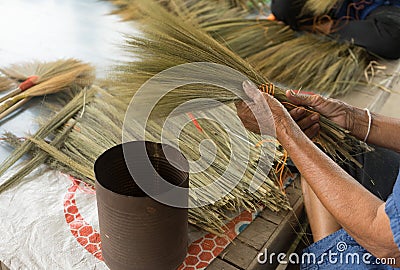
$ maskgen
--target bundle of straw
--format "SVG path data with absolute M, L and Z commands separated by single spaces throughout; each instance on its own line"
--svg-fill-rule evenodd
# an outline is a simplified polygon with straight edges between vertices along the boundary
M 340 43 L 322 36 L 306 33 L 299 36 L 288 27 L 271 21 L 245 20 L 234 19 L 226 21 L 211 23 L 202 27 L 241 56 L 247 59 L 256 69 L 261 71 L 264 76 L 291 88 L 299 87 L 304 90 L 312 91 L 331 96 L 343 95 L 365 78 L 364 73 L 372 58 L 363 48 L 347 43 Z
M 10 90 L 13 85 L 14 84 L 12 80 L 7 77 L 3 76 L 0 76 L 0 92 L 7 91 L 5 90 Z
M 87 65 L 76 59 L 70 58 L 68 59 L 61 59 L 49 62 L 35 61 L 18 64 L 13 64 L 8 67 L 0 68 L 0 72 L 1 72 L 11 79 L 16 80 L 20 82 L 27 80 L 30 76 L 39 76 L 37 83 L 40 83 L 59 75 L 61 75 L 67 72 L 72 71 L 76 68 L 82 67 L 83 65 Z
M 142 21 L 143 27 L 143 37 L 129 36 L 127 42 L 127 50 L 137 56 L 137 60 L 117 67 L 117 80 L 126 84 L 122 86 L 128 89 L 138 89 L 143 82 L 160 72 L 179 64 L 197 62 L 210 62 L 225 65 L 238 71 L 245 75 L 255 83 L 261 85 L 269 82 L 258 71 L 240 57 L 219 43 L 200 29 L 188 22 L 184 22 L 177 16 L 172 15 L 160 6 L 152 2 L 137 0 L 146 16 Z M 361 149 L 366 150 L 367 146 L 353 137 L 346 131 L 337 126 L 326 118 L 321 118 L 321 132 L 317 140 L 327 153 L 338 160 L 349 160 L 356 162 L 350 153 L 356 152 Z M 245 95 L 239 92 L 237 97 L 231 92 L 208 85 L 196 85 L 195 87 L 191 86 L 181 87 L 175 91 L 168 94 L 165 99 L 160 101 L 154 112 L 159 116 L 166 115 L 182 103 L 191 99 L 200 98 L 209 98 L 224 102 L 232 102 Z M 289 104 L 283 89 L 276 88 L 274 96 L 289 108 L 293 108 L 293 105 Z M 146 104 L 147 100 L 154 100 L 152 95 L 157 94 L 156 89 L 143 96 L 142 104 Z M 240 92 L 241 87 L 237 86 Z
M 7 75 L 8 77 L 17 81 L 23 81 L 18 88 L 12 91 L 0 99 L 0 120 L 12 112 L 19 108 L 33 97 L 37 96 L 41 96 L 49 94 L 53 94 L 71 87 L 85 87 L 91 85 L 94 79 L 94 70 L 92 66 L 74 59 L 68 59 L 66 60 L 61 60 L 45 63 L 36 62 L 19 65 L 12 65 L 11 67 L 1 69 L 1 72 Z
M 46 162 L 50 162 L 48 159 L 48 155 L 36 150 L 33 141 L 40 141 L 44 140 L 53 134 L 55 136 L 50 145 L 57 147 L 61 147 L 72 129 L 76 123 L 73 119 L 82 108 L 87 103 L 93 100 L 97 88 L 93 87 L 87 90 L 83 91 L 75 85 L 68 90 L 63 92 L 58 102 L 61 108 L 58 113 L 52 114 L 45 124 L 43 124 L 35 134 L 31 136 L 32 140 L 20 140 L 10 133 L 6 133 L 5 135 L 9 143 L 16 148 L 12 154 L 0 165 L 0 176 L 5 174 L 6 171 L 10 168 L 23 156 L 28 153 L 35 156 L 20 169 L 0 185 L 0 193 L 12 185 L 20 181 L 37 167 Z M 67 99 L 69 102 L 66 104 Z
M 8 136 L 9 141 L 18 147 L 12 159 L 1 165 L 0 174 L 23 154 L 29 150 L 34 157 L 15 175 L 0 187 L 1 191 L 13 184 L 45 161 L 53 168 L 75 176 L 92 185 L 94 178 L 92 169 L 95 161 L 101 153 L 121 142 L 122 136 L 122 128 L 129 100 L 121 99 L 121 89 L 112 88 L 107 91 L 97 87 L 93 87 L 87 91 L 86 101 L 92 101 L 86 104 L 83 115 L 83 93 L 79 94 L 43 125 L 41 129 L 28 140 L 24 142 L 17 140 L 12 136 Z M 212 138 L 218 147 L 217 158 L 207 170 L 200 173 L 191 173 L 190 178 L 190 187 L 200 187 L 211 184 L 214 180 L 223 173 L 229 160 L 232 149 L 238 149 L 237 155 L 245 154 L 245 149 L 252 145 L 249 165 L 233 167 L 227 180 L 240 182 L 227 196 L 214 203 L 200 208 L 189 209 L 189 221 L 196 226 L 217 234 L 223 232 L 225 222 L 229 219 L 226 212 L 243 209 L 254 210 L 260 203 L 274 211 L 289 208 L 286 197 L 275 183 L 278 177 L 273 170 L 269 176 L 255 165 L 263 161 L 265 156 L 271 154 L 271 149 L 265 144 L 254 147 L 260 140 L 260 136 L 255 134 L 249 134 L 249 141 L 243 140 L 237 141 L 238 145 L 234 146 L 229 143 L 229 134 L 213 121 L 199 120 L 203 132 L 198 131 L 196 126 L 191 124 L 186 126 L 179 137 L 179 147 L 186 157 L 192 160 L 199 160 L 200 156 L 196 146 L 206 139 Z M 160 141 L 162 130 L 161 123 L 150 121 L 148 127 L 146 136 L 149 141 Z M 226 115 L 218 110 L 213 110 L 202 114 L 195 113 L 197 117 L 210 117 L 227 121 Z M 259 189 L 253 193 L 247 191 L 254 175 L 258 176 L 263 182 Z M 212 195 L 219 190 L 210 190 L 210 197 L 199 194 L 192 194 L 190 200 L 212 201 Z M 139 136 L 142 125 L 132 119 L 131 123 Z M 43 140 L 52 135 L 56 138 L 49 143 Z M 181 129 L 178 122 L 172 121 L 173 128 Z M 245 169 L 245 174 L 239 180 L 242 169 Z M 132 132 L 132 140 L 139 138 Z M 167 135 L 168 139 L 174 140 L 173 136 Z M 125 88 L 124 92 L 132 92 Z M 279 153 L 276 158 L 280 158 Z
M 338 96 L 344 94 L 358 84 L 366 84 L 364 73 L 373 58 L 365 49 L 349 43 L 341 43 L 323 36 L 296 32 L 281 23 L 260 18 L 255 19 L 249 18 L 248 12 L 212 1 L 199 0 L 194 3 L 190 0 L 175 0 L 175 5 L 169 7 L 168 11 L 201 27 L 221 43 L 248 61 L 267 78 L 291 88 L 300 87 L 304 90 L 331 96 Z M 126 13 L 129 14 L 129 10 L 134 10 L 143 16 L 140 5 L 135 5 L 136 1 L 130 1 Z
M 166 10 L 171 11 L 175 11 L 179 8 L 189 8 L 192 10 L 196 10 L 203 18 L 207 17 L 207 13 L 209 13 L 209 8 L 207 8 L 207 4 L 212 6 L 217 9 L 212 13 L 221 15 L 224 17 L 228 16 L 231 17 L 229 14 L 223 14 L 222 11 L 230 13 L 231 11 L 235 12 L 244 11 L 248 11 L 252 9 L 265 9 L 266 3 L 262 0 L 210 0 L 205 1 L 191 0 L 157 0 L 157 4 L 158 3 L 163 6 Z M 122 17 L 122 21 L 135 20 L 140 19 L 143 15 L 135 0 L 110 0 L 111 3 L 117 7 L 116 9 L 111 12 L 111 14 L 116 14 Z M 215 12 L 219 9 L 221 12 Z

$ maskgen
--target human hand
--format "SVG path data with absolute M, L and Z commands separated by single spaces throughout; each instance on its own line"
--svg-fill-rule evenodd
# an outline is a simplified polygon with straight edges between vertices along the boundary
M 266 135 L 275 135 L 275 129 L 278 140 L 281 141 L 287 132 L 284 132 L 288 129 L 297 129 L 299 130 L 297 126 L 287 110 L 283 106 L 280 102 L 273 97 L 265 93 L 263 93 L 252 83 L 246 80 L 243 84 L 243 88 L 248 97 L 253 101 L 249 102 L 245 102 L 241 101 L 236 103 L 237 112 L 239 117 L 247 129 L 256 133 L 260 133 Z
M 297 94 L 290 90 L 286 92 L 287 99 L 294 104 L 300 106 L 309 106 L 322 115 L 323 115 L 343 128 L 352 132 L 354 129 L 354 114 L 355 108 L 352 106 L 339 100 L 323 97 L 319 95 L 313 95 Z M 302 108 L 296 108 L 291 111 L 291 115 L 298 123 L 301 129 L 310 137 L 309 135 L 315 135 L 319 128 L 319 118 L 314 114 L 310 114 L 306 112 L 306 109 Z
M 289 112 L 291 116 L 296 122 L 301 129 L 305 134 L 305 135 L 311 139 L 318 135 L 320 128 L 320 122 L 319 124 L 320 117 L 319 113 L 315 112 L 311 112 L 306 109 L 307 108 L 302 107 L 298 107 L 293 109 Z

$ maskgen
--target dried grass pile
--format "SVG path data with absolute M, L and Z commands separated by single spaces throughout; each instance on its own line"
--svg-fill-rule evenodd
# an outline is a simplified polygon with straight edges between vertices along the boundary
M 141 6 L 141 36 L 127 36 L 125 50 L 135 56 L 133 61 L 117 65 L 110 85 L 116 85 L 107 90 L 97 87 L 90 87 L 83 91 L 79 88 L 74 94 L 74 98 L 44 124 L 39 131 L 23 143 L 9 134 L 8 140 L 18 146 L 15 153 L 0 166 L 0 176 L 25 153 L 29 152 L 35 157 L 0 189 L 2 190 L 28 173 L 39 164 L 45 162 L 52 167 L 66 172 L 92 184 L 94 180 L 93 163 L 102 152 L 122 142 L 122 134 L 126 111 L 132 98 L 144 82 L 160 72 L 180 64 L 199 62 L 206 62 L 224 65 L 240 72 L 259 85 L 270 82 L 262 74 L 237 54 L 223 45 L 199 27 L 200 22 L 205 22 L 204 17 L 199 21 L 197 15 L 190 19 L 190 14 L 183 13 L 181 7 L 168 11 L 163 6 L 148 0 L 135 0 Z M 256 166 L 267 156 L 275 156 L 275 163 L 282 163 L 283 150 L 275 151 L 275 140 L 260 145 L 261 136 L 249 132 L 246 139 L 237 141 L 237 145 L 228 144 L 230 134 L 217 123 L 199 119 L 198 123 L 203 128 L 201 133 L 195 124 L 185 125 L 179 137 L 179 147 L 185 156 L 196 161 L 200 158 L 199 146 L 205 140 L 212 140 L 217 147 L 216 158 L 206 170 L 200 173 L 191 173 L 191 187 L 200 187 L 212 183 L 214 179 L 224 173 L 233 149 L 250 150 L 249 164 L 233 167 L 229 175 L 232 182 L 239 182 L 231 192 L 216 202 L 212 200 L 211 195 L 224 189 L 224 185 L 210 191 L 210 196 L 193 194 L 189 200 L 209 201 L 211 204 L 198 208 L 190 209 L 190 222 L 208 231 L 216 233 L 222 233 L 227 211 L 234 211 L 241 208 L 255 209 L 260 203 L 275 211 L 289 208 L 288 201 L 278 184 L 280 176 L 278 170 L 273 170 L 268 174 Z M 232 106 L 233 102 L 241 98 L 246 98 L 241 88 L 241 83 L 232 78 L 233 84 L 237 83 L 235 94 L 225 89 L 202 83 L 182 86 L 169 93 L 154 109 L 153 117 L 146 124 L 146 139 L 158 142 L 161 136 L 163 120 L 175 107 L 186 101 L 204 97 L 213 99 Z M 349 162 L 354 161 L 350 153 L 367 150 L 366 145 L 352 137 L 345 131 L 326 119 L 322 117 L 322 129 L 317 141 L 333 158 Z M 210 106 L 190 107 L 198 118 L 209 117 L 225 122 L 229 121 L 225 114 Z M 135 132 L 143 129 L 144 124 L 129 118 L 131 131 L 129 140 L 140 138 Z M 274 95 L 288 108 L 293 108 L 287 101 L 283 90 L 276 86 Z M 142 107 L 158 93 L 156 87 L 142 95 Z M 263 184 L 254 192 L 250 192 L 249 188 L 254 174 Z M 182 129 L 180 122 L 170 122 L 171 128 Z M 237 136 L 245 136 L 237 130 L 230 130 Z M 191 119 L 181 111 L 179 117 L 188 117 L 189 124 Z M 237 155 L 243 155 L 241 151 L 235 150 Z M 245 169 L 243 177 L 239 172 Z M 54 140 L 45 139 L 53 136 Z
M 238 11 L 263 10 L 267 8 L 267 4 L 262 0 L 209 0 L 205 1 L 191 0 L 159 0 L 155 1 L 167 9 L 165 10 L 171 11 L 176 10 L 177 7 L 193 8 L 197 9 L 201 14 L 202 10 L 197 7 L 203 6 L 204 8 L 208 3 L 218 10 L 223 10 L 219 7 L 223 7 L 225 12 L 227 11 L 226 8 Z M 110 13 L 115 14 L 121 16 L 122 20 L 125 21 L 140 19 L 143 15 L 140 8 L 138 8 L 136 0 L 108 0 L 117 8 Z M 225 17 L 227 14 L 224 14 Z
M 122 142 L 122 128 L 128 102 L 120 97 L 121 89 L 111 89 L 105 90 L 98 87 L 93 87 L 84 91 L 77 92 L 72 100 L 43 125 L 41 129 L 27 140 L 22 142 L 8 133 L 7 140 L 18 148 L 12 157 L 2 164 L 0 171 L 0 176 L 25 153 L 29 152 L 34 157 L 21 170 L 0 187 L 1 191 L 20 180 L 40 164 L 47 163 L 50 167 L 72 175 L 90 184 L 94 184 L 93 165 L 98 156 L 106 150 Z M 215 178 L 224 173 L 232 148 L 239 149 L 248 149 L 251 144 L 250 160 L 244 176 L 240 178 L 240 171 L 244 168 L 235 168 L 231 171 L 230 180 L 240 182 L 228 195 L 215 203 L 199 208 L 190 209 L 189 216 L 190 223 L 213 233 L 221 233 L 225 222 L 229 219 L 226 215 L 227 211 L 236 211 L 243 208 L 253 210 L 261 204 L 275 211 L 289 208 L 288 201 L 277 184 L 279 175 L 273 172 L 269 175 L 257 168 L 257 164 L 261 162 L 265 156 L 273 154 L 271 145 L 266 144 L 256 147 L 261 136 L 249 133 L 249 141 L 243 140 L 241 144 L 233 146 L 229 144 L 229 135 L 217 124 L 213 122 L 198 120 L 204 132 L 199 132 L 194 124 L 185 126 L 179 139 L 180 149 L 188 158 L 195 160 L 200 157 L 198 147 L 203 140 L 211 138 L 218 147 L 217 157 L 211 167 L 206 172 L 190 174 L 190 187 L 200 187 L 212 183 Z M 155 121 L 149 121 L 146 137 L 152 141 L 160 141 L 161 125 Z M 226 116 L 216 110 L 202 113 L 195 113 L 197 117 L 211 117 L 225 121 Z M 255 174 L 264 182 L 256 192 L 249 192 L 248 187 Z M 210 191 L 210 197 L 197 198 L 192 196 L 190 200 L 212 200 L 211 195 L 218 190 Z M 138 131 L 142 129 L 142 124 L 136 123 Z M 276 160 L 280 163 L 280 156 L 277 152 Z M 55 138 L 50 141 L 46 141 L 49 136 Z M 83 110 L 84 100 L 86 104 Z
M 141 30 L 143 34 L 139 37 L 130 35 L 127 40 L 126 50 L 137 56 L 134 60 L 116 68 L 117 72 L 116 80 L 126 89 L 138 89 L 148 79 L 162 71 L 180 64 L 198 62 L 209 62 L 224 65 L 240 72 L 245 75 L 255 83 L 261 85 L 270 82 L 246 61 L 232 51 L 222 45 L 194 24 L 187 22 L 183 22 L 181 18 L 172 14 L 161 7 L 151 2 L 147 3 L 137 0 L 146 14 L 145 18 L 141 21 L 143 26 Z M 206 97 L 223 102 L 233 102 L 240 97 L 244 99 L 244 94 L 240 92 L 241 86 L 237 84 L 238 96 L 224 89 L 208 85 L 180 87 L 178 91 L 169 93 L 163 103 L 162 99 L 154 112 L 158 116 L 167 114 L 180 104 L 191 99 Z M 354 160 L 349 153 L 364 145 L 327 119 L 322 118 L 322 126 L 321 133 L 317 140 L 331 156 L 340 159 Z M 283 90 L 277 87 L 274 96 L 291 109 L 292 105 L 288 104 L 286 96 Z M 146 104 L 147 100 L 153 100 L 152 95 L 156 94 L 156 89 L 143 96 L 142 103 Z
M 283 24 L 275 21 L 269 21 L 263 16 L 250 16 L 248 11 L 215 1 L 197 0 L 175 0 L 173 1 L 163 1 L 164 5 L 171 14 L 179 15 L 182 19 L 191 21 L 206 31 L 221 43 L 248 61 L 266 77 L 273 81 L 291 88 L 298 88 L 323 94 L 329 96 L 340 96 L 351 90 L 355 85 L 368 83 L 365 79 L 365 72 L 371 62 L 377 58 L 372 56 L 364 49 L 349 43 L 339 42 L 321 35 L 295 32 Z M 124 13 L 124 17 L 139 20 L 145 16 L 136 0 L 125 1 L 125 7 L 119 10 Z M 326 2 L 309 1 L 309 5 L 315 8 L 315 13 L 336 4 L 336 1 Z M 135 16 L 129 17 L 130 12 L 137 14 Z

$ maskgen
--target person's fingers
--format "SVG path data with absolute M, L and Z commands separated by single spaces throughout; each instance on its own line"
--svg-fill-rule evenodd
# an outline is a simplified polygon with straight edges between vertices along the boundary
M 302 130 L 305 130 L 309 128 L 314 125 L 314 124 L 319 122 L 319 114 L 315 113 L 314 113 L 305 117 L 298 121 L 297 122 L 297 123 Z
M 248 80 L 247 80 L 242 83 L 243 89 L 246 94 L 254 103 L 258 110 L 260 110 L 263 112 L 267 109 L 271 109 L 273 112 L 275 108 L 276 109 L 282 109 L 284 108 L 282 104 L 272 96 L 266 93 L 261 92 L 254 83 Z
M 318 135 L 320 128 L 320 124 L 318 123 L 313 124 L 310 128 L 309 128 L 304 131 L 305 135 L 309 138 L 311 139 Z
M 260 129 L 256 119 L 253 113 L 253 109 L 251 108 L 255 106 L 252 102 L 237 101 L 235 104 L 237 110 L 237 114 L 239 118 L 242 122 L 245 128 L 251 131 L 256 133 L 260 133 Z
M 239 113 L 246 109 L 247 107 L 246 103 L 240 100 L 241 101 L 237 101 L 234 103 L 236 108 L 238 112 Z
M 306 110 L 304 108 L 300 107 L 293 109 L 291 109 L 293 110 L 289 111 L 289 113 L 294 120 L 297 121 L 303 118 L 305 114 Z
M 291 90 L 287 90 L 286 93 L 287 98 L 293 103 L 297 105 L 302 105 L 314 107 L 318 107 L 323 104 L 326 100 L 326 99 L 319 95 L 310 95 L 295 93 L 295 92 Z

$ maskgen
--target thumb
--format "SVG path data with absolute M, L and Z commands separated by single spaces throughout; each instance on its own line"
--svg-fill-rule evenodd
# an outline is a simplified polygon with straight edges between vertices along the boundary
M 242 86 L 244 91 L 249 98 L 254 102 L 260 101 L 259 100 L 264 97 L 263 96 L 262 93 L 254 83 L 248 80 L 247 80 L 243 82 Z
M 286 90 L 286 95 L 289 100 L 290 101 L 296 105 L 308 106 L 313 107 L 317 107 L 321 105 L 321 104 L 325 102 L 325 100 L 322 96 L 318 95 L 311 95 L 295 93 L 293 90 Z

